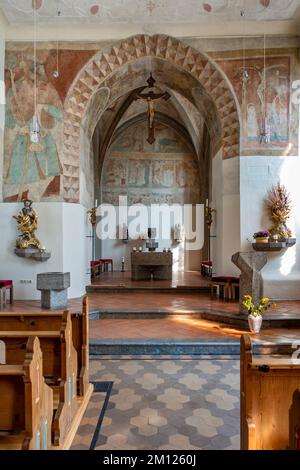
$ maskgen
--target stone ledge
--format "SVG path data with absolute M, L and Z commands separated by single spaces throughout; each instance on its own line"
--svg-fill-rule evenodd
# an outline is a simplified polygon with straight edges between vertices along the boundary
M 47 252 L 44 252 L 37 249 L 31 248 L 24 249 L 16 248 L 15 250 L 15 254 L 19 257 L 23 258 L 32 259 L 39 262 L 44 262 L 48 261 L 51 257 L 51 253 Z

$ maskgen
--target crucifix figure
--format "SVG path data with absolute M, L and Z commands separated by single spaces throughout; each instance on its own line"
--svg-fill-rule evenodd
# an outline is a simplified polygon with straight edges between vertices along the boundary
M 150 90 L 149 92 L 139 93 L 136 96 L 135 100 L 142 99 L 147 102 L 148 108 L 147 112 L 148 114 L 148 137 L 147 141 L 151 144 L 155 143 L 154 126 L 155 110 L 154 106 L 154 102 L 158 100 L 163 99 L 166 101 L 170 99 L 171 95 L 167 92 L 161 93 L 156 93 L 153 91 L 156 81 L 153 77 L 151 72 L 149 79 L 147 80 L 148 86 Z

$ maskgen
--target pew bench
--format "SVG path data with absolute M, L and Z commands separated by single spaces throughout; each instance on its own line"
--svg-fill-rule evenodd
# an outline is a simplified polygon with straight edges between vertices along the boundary
M 53 407 L 53 393 L 50 387 L 46 385 L 43 375 L 43 367 L 42 354 L 39 341 L 37 337 L 30 336 L 27 341 L 23 360 L 14 364 L 0 364 L 0 386 L 1 394 L 0 417 L 0 450 L 48 450 L 51 446 L 51 431 Z
M 71 316 L 69 312 L 65 312 L 61 319 L 61 325 L 60 329 L 51 331 L 28 330 L 20 331 L 21 330 L 12 331 L 2 330 L 5 323 L 0 323 L 0 340 L 4 341 L 6 348 L 6 364 L 10 365 L 24 360 L 24 350 L 28 337 L 32 335 L 37 336 L 40 341 L 40 345 L 43 355 L 43 373 L 47 384 L 52 387 L 55 397 L 54 403 L 58 406 L 53 408 L 52 441 L 55 446 L 62 445 L 67 436 L 78 408 L 77 398 L 77 353 L 72 342 L 72 327 Z
M 77 379 L 77 392 L 78 396 L 84 397 L 90 385 L 89 382 L 89 308 L 88 297 L 84 296 L 82 304 L 82 313 L 71 313 L 72 329 L 72 335 L 73 345 L 77 353 L 78 368 Z M 36 330 L 43 331 L 59 330 L 64 312 L 55 311 L 51 312 L 44 311 L 42 312 L 3 312 L 0 316 L 0 330 L 8 330 L 32 332 Z
M 300 363 L 293 358 L 294 349 L 291 344 L 280 345 L 256 346 L 258 354 L 254 355 L 254 346 L 248 334 L 241 337 L 241 450 L 300 450 Z

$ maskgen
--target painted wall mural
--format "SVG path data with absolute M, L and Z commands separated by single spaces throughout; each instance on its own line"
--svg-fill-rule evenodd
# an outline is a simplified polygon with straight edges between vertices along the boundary
M 4 144 L 5 153 L 4 168 L 4 202 L 11 202 L 19 201 L 26 197 L 35 201 L 48 200 L 54 201 L 61 199 L 61 177 L 63 173 L 63 167 L 60 159 L 62 142 L 63 103 L 69 87 L 78 71 L 93 52 L 79 51 L 77 56 L 75 51 L 62 51 L 59 60 L 64 64 L 59 77 L 55 80 L 53 73 L 56 67 L 55 51 L 51 49 L 39 50 L 37 56 L 37 112 L 41 128 L 41 139 L 39 143 L 35 144 L 30 141 L 30 127 L 34 112 L 34 71 L 33 52 L 31 47 L 21 47 L 21 50 L 7 50 L 5 68 L 6 96 L 5 135 Z M 73 65 L 67 70 L 68 63 Z
M 62 43 L 59 53 L 60 75 L 56 79 L 53 74 L 56 67 L 56 55 L 55 44 L 39 44 L 37 60 L 38 113 L 42 130 L 42 138 L 40 144 L 32 144 L 29 139 L 30 125 L 34 113 L 33 78 L 33 52 L 31 43 L 7 43 L 6 50 L 5 81 L 6 85 L 6 118 L 4 140 L 4 173 L 3 198 L 5 202 L 16 202 L 27 196 L 34 201 L 59 201 L 64 199 L 63 177 L 69 177 L 62 163 L 64 111 L 66 96 L 77 74 L 95 53 L 99 51 L 99 44 L 77 43 Z M 264 63 L 261 50 L 247 50 L 245 61 L 240 50 L 231 50 L 209 53 L 224 71 L 232 85 L 240 104 L 243 118 L 241 152 L 245 155 L 298 155 L 298 109 L 291 104 L 291 84 L 299 74 L 299 62 L 296 48 L 267 51 L 266 72 L 267 79 L 266 102 L 267 111 L 271 127 L 271 145 L 259 145 L 259 131 L 262 122 L 264 89 L 262 80 Z M 129 135 L 124 135 L 118 143 L 120 151 L 137 152 L 155 154 L 157 159 L 150 158 L 147 164 L 143 163 L 142 169 L 137 165 L 120 169 L 120 179 L 141 189 L 151 187 L 160 191 L 176 187 L 185 190 L 181 175 L 190 170 L 187 162 L 175 165 L 174 154 L 178 155 L 180 142 L 169 136 L 162 136 L 157 142 L 155 147 L 144 148 L 145 136 L 142 128 L 134 137 L 134 144 Z M 249 76 L 243 82 L 242 71 L 245 65 Z M 163 164 L 158 157 L 159 153 L 163 154 Z M 165 160 L 165 154 L 170 154 L 170 161 Z M 82 163 L 81 173 L 86 173 L 85 167 Z M 170 192 L 168 198 L 174 200 L 174 194 Z M 116 170 L 112 167 L 111 173 L 115 176 Z M 232 137 L 229 129 L 228 140 Z M 184 154 L 187 149 L 180 149 Z M 162 164 L 164 171 L 159 170 Z M 129 157 L 134 160 L 134 154 Z
M 105 160 L 102 175 L 102 194 L 103 202 L 117 205 L 119 194 L 127 195 L 129 204 L 174 204 L 195 203 L 200 202 L 200 192 L 201 180 L 197 163 L 194 155 L 181 136 L 167 126 L 160 124 L 156 124 L 156 141 L 153 149 L 146 140 L 147 132 L 147 122 L 128 128 L 112 146 Z
M 264 61 L 262 57 L 257 57 L 242 59 L 219 60 L 219 64 L 223 69 L 233 86 L 241 107 L 243 120 L 242 133 L 243 150 L 245 155 L 258 155 L 262 154 L 277 155 L 295 155 L 297 144 L 292 127 L 292 119 L 295 119 L 295 114 L 291 115 L 290 100 L 292 79 L 291 78 L 291 56 L 275 56 L 266 58 L 266 70 L 264 71 Z M 263 124 L 265 111 L 267 116 L 271 131 L 271 144 L 260 145 L 260 134 Z M 266 86 L 264 86 L 264 72 L 266 75 Z M 246 76 L 242 76 L 244 71 L 248 72 Z

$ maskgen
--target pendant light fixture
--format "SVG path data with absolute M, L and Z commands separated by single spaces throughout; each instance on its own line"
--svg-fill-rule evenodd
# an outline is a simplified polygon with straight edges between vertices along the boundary
M 242 75 L 243 85 L 245 85 L 245 84 L 249 78 L 249 73 L 246 66 L 246 53 L 245 48 L 246 50 L 246 43 L 245 45 L 246 39 L 246 25 L 245 23 L 246 19 L 245 0 L 243 0 L 243 9 L 242 9 L 240 14 L 242 19 L 243 25 L 243 60 Z
M 30 132 L 30 139 L 32 143 L 39 143 L 40 141 L 40 126 L 37 111 L 37 16 L 37 12 L 35 7 L 34 10 L 34 114 L 31 125 Z
M 58 35 L 57 33 L 56 50 L 56 68 L 53 72 L 53 76 L 55 79 L 59 78 L 60 75 L 59 70 L 59 42 Z M 61 12 L 59 8 L 59 0 L 57 0 L 57 16 L 58 18 L 61 16 Z
M 265 145 L 270 144 L 271 140 L 271 131 L 269 122 L 267 114 L 267 107 L 266 96 L 267 82 L 266 59 L 266 33 L 264 30 L 264 50 L 263 73 L 263 79 L 262 77 L 263 85 L 263 107 L 262 124 L 260 136 L 260 143 L 261 145 Z

